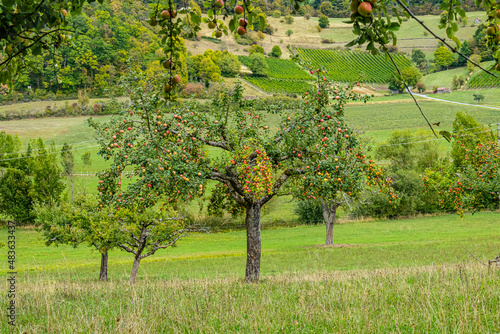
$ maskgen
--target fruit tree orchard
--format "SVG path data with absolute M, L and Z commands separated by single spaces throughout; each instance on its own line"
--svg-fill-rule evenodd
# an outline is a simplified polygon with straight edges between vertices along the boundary
M 329 155 L 327 147 L 336 145 L 335 139 L 337 135 L 332 135 L 330 141 L 325 141 L 325 134 L 335 132 L 342 137 L 347 134 L 337 132 L 339 119 L 345 128 L 347 126 L 343 120 L 343 105 L 349 100 L 367 99 L 352 92 L 349 87 L 335 86 L 317 70 L 318 83 L 316 89 L 307 92 L 307 98 L 294 108 L 286 109 L 279 106 L 273 107 L 268 110 L 258 110 L 259 100 L 244 100 L 242 87 L 238 83 L 231 92 L 227 89 L 214 99 L 211 113 L 198 111 L 195 103 L 184 106 L 175 111 L 174 131 L 180 133 L 185 140 L 204 144 L 220 154 L 202 155 L 198 161 L 198 168 L 205 178 L 219 183 L 209 208 L 213 210 L 221 207 L 234 212 L 245 212 L 245 220 L 247 231 L 247 249 L 246 282 L 258 281 L 260 270 L 261 246 L 261 224 L 260 217 L 262 207 L 275 196 L 286 183 L 301 175 L 309 175 L 308 166 L 314 166 L 324 158 L 334 164 L 335 154 Z M 270 129 L 269 116 L 272 112 L 277 113 L 280 120 L 277 132 Z M 355 191 L 350 182 L 342 189 L 346 192 Z M 335 102 L 335 110 L 330 109 L 331 97 Z

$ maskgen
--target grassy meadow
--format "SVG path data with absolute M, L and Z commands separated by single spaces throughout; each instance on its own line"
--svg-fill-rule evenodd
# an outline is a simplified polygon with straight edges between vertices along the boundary
M 141 262 L 138 282 L 132 286 L 127 283 L 132 261 L 131 255 L 115 250 L 110 253 L 109 283 L 98 283 L 99 255 L 86 247 L 46 247 L 36 230 L 17 229 L 18 331 L 29 333 L 94 333 L 113 332 L 146 333 L 210 333 L 233 332 L 246 333 L 265 332 L 298 333 L 456 332 L 465 333 L 494 332 L 500 325 L 499 270 L 482 266 L 467 253 L 466 248 L 483 262 L 493 258 L 500 250 L 499 213 L 482 213 L 460 219 L 456 214 L 403 220 L 342 223 L 334 227 L 334 247 L 323 247 L 325 232 L 323 225 L 263 230 L 262 283 L 248 285 L 243 283 L 246 240 L 244 231 L 209 234 L 191 234 L 180 241 L 177 247 L 163 251 Z M 0 240 L 6 239 L 6 229 L 1 229 Z M 1 332 L 7 332 L 7 325 L 3 323 L 0 327 Z M 2 288 L 1 298 L 6 299 L 6 288 Z M 1 272 L 6 272 L 4 263 Z

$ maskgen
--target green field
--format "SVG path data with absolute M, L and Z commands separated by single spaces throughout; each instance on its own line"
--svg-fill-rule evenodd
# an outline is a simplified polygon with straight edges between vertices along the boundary
M 500 86 L 500 72 L 492 69 L 492 73 L 496 74 L 498 77 L 496 78 L 489 74 L 485 72 L 481 71 L 479 71 L 471 77 L 467 84 L 467 87 L 471 89 L 486 88 L 496 87 Z
M 274 58 L 265 58 L 268 65 L 267 76 L 274 79 L 304 80 L 314 80 L 314 77 L 302 69 L 296 64 L 291 60 L 282 59 Z M 239 56 L 238 58 L 241 62 L 245 66 L 249 67 L 251 62 L 250 57 L 246 56 Z
M 432 91 L 434 86 L 443 87 L 452 87 L 452 81 L 454 76 L 460 76 L 467 79 L 468 71 L 466 67 L 461 67 L 443 71 L 431 73 L 422 77 L 422 81 L 425 83 L 427 91 Z
M 310 82 L 302 80 L 273 79 L 269 78 L 259 77 L 249 77 L 244 78 L 251 83 L 257 86 L 267 92 L 273 93 L 290 94 L 302 95 L 305 91 L 309 90 L 312 86 Z
M 375 56 L 365 52 L 354 52 L 342 50 L 329 50 L 313 49 L 297 48 L 296 51 L 301 58 L 313 69 L 323 69 L 327 70 L 327 75 L 331 80 L 339 82 L 351 82 L 360 81 L 372 83 L 387 83 L 392 76 L 396 69 L 392 63 L 386 60 L 384 55 L 379 55 Z M 404 55 L 398 54 L 393 56 L 394 60 L 400 69 L 411 66 L 411 61 Z
M 196 332 L 220 333 L 225 332 L 253 333 L 258 332 L 310 333 L 327 332 L 387 332 L 402 331 L 478 333 L 496 331 L 500 323 L 498 290 L 500 278 L 498 270 L 487 270 L 470 257 L 465 248 L 484 262 L 494 257 L 500 250 L 498 222 L 500 217 L 499 213 L 483 213 L 461 219 L 453 215 L 404 220 L 348 223 L 337 225 L 334 230 L 335 247 L 321 247 L 325 236 L 324 225 L 264 230 L 262 234 L 262 283 L 249 285 L 243 284 L 246 240 L 244 231 L 210 234 L 192 234 L 180 241 L 177 246 L 142 261 L 137 284 L 130 286 L 127 280 L 131 267 L 132 256 L 120 251 L 110 252 L 109 283 L 98 283 L 99 255 L 86 247 L 46 247 L 36 231 L 19 229 L 17 233 L 18 331 L 30 333 L 51 332 L 58 333 L 127 331 L 132 333 L 167 332 L 179 333 Z M 6 240 L 6 229 L 1 229 L 0 240 Z M 2 322 L 1 331 L 7 332 L 6 324 Z M 5 259 L 5 247 L 0 252 Z M 1 271 L 7 271 L 3 261 Z
M 3 115 L 11 113 L 26 114 L 35 114 L 45 110 L 48 107 L 52 108 L 52 109 L 65 107 L 66 105 L 70 105 L 77 104 L 79 100 L 62 100 L 60 101 L 44 101 L 28 102 L 4 105 L 0 105 L 0 114 Z M 112 99 L 106 98 L 94 98 L 89 100 L 89 105 L 99 102 L 106 103 Z M 116 99 L 121 102 L 130 100 L 125 97 L 120 97 Z

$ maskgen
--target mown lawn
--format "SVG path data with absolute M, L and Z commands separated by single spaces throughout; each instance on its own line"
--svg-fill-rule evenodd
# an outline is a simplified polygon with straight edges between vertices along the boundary
M 500 270 L 483 267 L 467 253 L 466 248 L 484 262 L 500 252 L 500 213 L 482 213 L 462 219 L 454 215 L 403 220 L 349 223 L 337 225 L 334 230 L 335 242 L 343 247 L 321 247 L 324 240 L 324 226 L 304 226 L 267 230 L 262 233 L 263 250 L 261 283 L 248 285 L 243 283 L 246 244 L 244 231 L 210 234 L 192 234 L 179 242 L 178 246 L 142 262 L 137 283 L 131 287 L 127 280 L 131 267 L 131 256 L 115 250 L 110 255 L 109 283 L 98 283 L 99 255 L 87 248 L 45 247 L 37 231 L 18 229 L 17 234 L 18 275 L 17 280 L 17 331 L 29 333 L 222 333 L 232 332 L 245 333 L 268 332 L 291 333 L 445 333 L 479 333 L 497 331 L 500 325 Z M 2 304 L 6 301 L 6 285 L 4 281 L 1 294 Z M 8 332 L 8 325 L 3 321 L 0 327 L 1 333 Z M 6 229 L 1 229 L 0 240 L 6 240 Z M 2 257 L 7 258 L 3 247 Z
M 464 246 L 477 254 L 492 258 L 495 253 L 500 252 L 500 213 L 481 213 L 461 219 L 455 215 L 447 215 L 415 219 L 344 223 L 336 226 L 334 232 L 334 243 L 349 245 L 344 248 L 324 248 L 325 231 L 323 225 L 263 230 L 262 234 L 263 262 L 263 274 L 303 271 L 365 269 L 451 263 L 458 263 L 469 258 Z M 244 270 L 246 243 L 245 231 L 234 231 L 225 233 L 191 234 L 180 241 L 177 246 L 146 259 L 139 277 L 200 278 L 211 278 L 242 274 Z M 98 253 L 85 246 L 74 248 L 69 246 L 45 247 L 41 234 L 33 230 L 18 229 L 17 238 L 17 270 L 25 275 L 42 273 L 49 276 L 53 273 L 93 278 L 97 274 L 100 257 Z M 116 281 L 127 277 L 132 258 L 128 253 L 115 250 L 110 253 L 110 276 Z M 0 240 L 7 240 L 6 228 L 0 231 Z M 0 270 L 5 273 L 7 264 L 2 262 Z

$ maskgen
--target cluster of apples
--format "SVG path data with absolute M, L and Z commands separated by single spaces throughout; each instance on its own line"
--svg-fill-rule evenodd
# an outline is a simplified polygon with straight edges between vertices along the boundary
M 209 29 L 213 29 L 217 27 L 217 21 L 215 17 L 214 19 L 208 22 L 208 24 L 207 24 Z M 213 3 L 215 7 L 220 9 L 224 7 L 224 3 L 223 0 L 217 0 Z M 215 35 L 216 38 L 220 38 L 222 36 L 222 32 L 221 30 L 217 28 Z
M 179 75 L 176 75 L 172 77 L 168 83 L 164 85 L 163 90 L 166 93 L 170 92 L 174 87 L 180 83 L 181 79 Z
M 163 21 L 172 18 L 176 18 L 177 16 L 177 11 L 175 10 L 170 11 L 166 9 L 160 13 L 160 15 L 159 19 Z M 150 25 L 152 26 L 156 26 L 158 23 L 158 21 L 156 17 L 153 17 L 148 20 Z
M 351 0 L 350 7 L 350 8 L 352 12 L 351 16 L 351 20 L 355 21 L 361 18 L 368 18 L 370 21 L 372 16 L 373 11 L 373 7 L 377 1 L 378 0 L 366 0 L 362 2 L 358 0 Z
M 245 35 L 246 33 L 246 27 L 248 22 L 247 21 L 245 18 L 240 18 L 238 22 L 239 26 L 237 29 L 237 33 L 241 36 Z M 238 5 L 234 8 L 234 12 L 236 15 L 240 15 L 243 14 L 244 10 L 243 7 Z
M 248 22 L 245 18 L 241 18 L 237 21 L 239 26 L 237 29 L 237 33 L 241 36 L 245 35 L 247 31 L 246 32 L 246 27 L 248 23 Z M 207 23 L 209 29 L 213 29 L 217 28 L 216 34 L 215 32 L 215 37 L 218 38 L 222 37 L 222 31 L 219 29 L 217 27 L 217 21 L 215 18 Z M 235 15 L 241 15 L 244 13 L 244 9 L 242 6 L 238 5 L 234 7 L 234 11 Z M 224 3 L 223 0 L 216 0 L 214 4 L 219 9 L 224 7 Z

